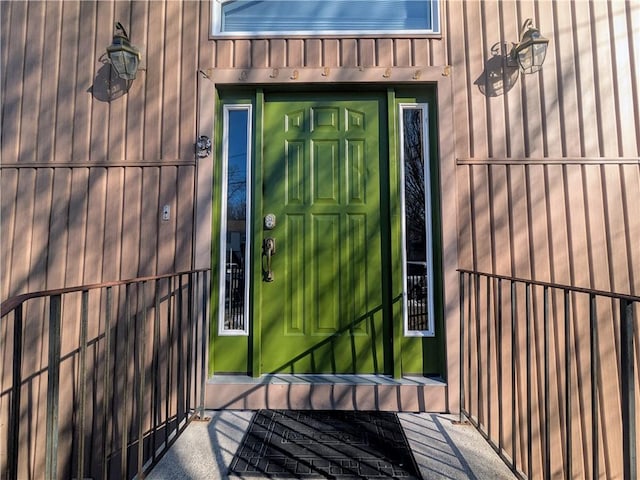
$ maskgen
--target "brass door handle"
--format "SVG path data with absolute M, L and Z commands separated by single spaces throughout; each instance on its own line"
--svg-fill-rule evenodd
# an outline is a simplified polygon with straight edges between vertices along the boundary
M 269 237 L 264 239 L 263 244 L 263 249 L 262 256 L 263 260 L 262 264 L 263 278 L 265 282 L 273 282 L 274 279 L 273 274 L 271 262 L 272 260 L 272 256 L 276 253 L 275 242 L 275 238 Z M 265 269 L 264 260 L 266 256 L 266 267 Z

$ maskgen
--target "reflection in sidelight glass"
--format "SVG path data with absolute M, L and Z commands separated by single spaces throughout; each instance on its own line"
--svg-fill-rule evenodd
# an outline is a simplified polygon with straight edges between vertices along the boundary
M 220 305 L 219 334 L 224 335 L 248 334 L 247 312 L 248 308 L 248 273 L 247 269 L 248 249 L 247 239 L 249 235 L 249 213 L 250 197 L 248 187 L 250 183 L 250 106 L 246 105 L 225 106 L 224 113 L 223 156 L 222 169 L 223 187 L 221 203 L 222 216 L 220 270 Z
M 432 254 L 429 162 L 428 161 L 427 112 L 426 105 L 401 105 L 401 149 L 403 228 L 403 280 L 404 286 L 403 295 L 405 326 L 405 334 L 411 336 L 434 336 L 432 277 Z

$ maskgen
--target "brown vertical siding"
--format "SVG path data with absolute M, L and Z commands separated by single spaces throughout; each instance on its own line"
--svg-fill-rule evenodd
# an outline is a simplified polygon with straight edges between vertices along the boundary
M 639 73 L 637 39 L 640 7 L 632 2 L 556 2 L 546 1 L 506 2 L 448 2 L 444 18 L 444 38 L 448 46 L 448 63 L 453 66 L 456 101 L 456 119 L 461 119 L 457 153 L 459 158 L 510 158 L 615 157 L 638 158 L 639 124 L 637 101 Z M 478 88 L 490 71 L 501 71 L 491 69 L 492 47 L 518 41 L 520 24 L 528 17 L 532 18 L 543 34 L 551 40 L 544 67 L 538 75 L 522 75 L 504 95 L 485 97 Z M 431 40 L 432 47 L 440 45 L 438 40 Z
M 460 217 L 470 219 L 461 225 L 459 236 L 462 267 L 489 272 L 618 292 L 637 295 L 640 291 L 640 280 L 637 275 L 640 246 L 636 240 L 640 231 L 640 220 L 631 213 L 640 197 L 640 164 L 592 163 L 561 165 L 541 162 L 500 164 L 461 162 L 459 169 Z
M 208 21 L 200 14 L 201 6 L 198 2 L 35 2 L 2 2 L 2 16 L 7 28 L 3 28 L 3 117 L 2 164 L 61 164 L 95 162 L 158 162 L 193 161 L 193 136 L 195 132 L 195 96 L 200 44 L 209 52 L 206 27 L 202 31 L 198 22 L 208 25 Z M 111 42 L 115 20 L 124 24 L 134 44 L 141 47 L 143 68 L 126 95 L 115 95 L 110 102 L 107 94 L 109 70 L 104 58 L 105 49 Z
M 225 38 L 210 40 L 215 49 L 217 61 L 212 65 L 201 62 L 202 68 L 245 68 L 324 67 L 382 67 L 437 66 L 446 64 L 444 45 L 443 39 L 379 38 L 276 38 L 271 39 L 255 38 L 247 38 L 229 39 Z M 434 63 L 432 57 L 438 58 L 440 63 Z
M 196 134 L 197 72 L 199 55 L 213 58 L 214 53 L 207 39 L 208 5 L 195 2 L 2 2 L 2 97 L 2 275 L 0 297 L 4 299 L 22 292 L 166 272 L 191 266 L 195 169 L 193 144 Z M 107 99 L 109 68 L 104 62 L 105 47 L 111 42 L 113 22 L 117 20 L 124 24 L 133 43 L 141 47 L 143 68 L 127 94 Z M 160 208 L 170 204 L 172 216 L 170 222 L 160 222 Z
M 638 112 L 638 33 L 640 6 L 631 2 L 564 2 L 560 1 L 486 2 L 447 2 L 443 25 L 453 74 L 459 209 L 458 221 L 460 266 L 483 271 L 634 294 L 640 292 L 638 279 L 640 247 L 636 240 L 640 220 L 629 214 L 640 199 L 640 166 L 639 157 L 640 123 Z M 493 45 L 517 41 L 519 24 L 529 16 L 550 41 L 546 62 L 540 74 L 522 75 L 508 91 L 486 97 L 479 87 L 490 72 Z
M 3 223 L 2 246 L 3 264 L 2 295 L 5 299 L 18 293 L 74 285 L 97 283 L 108 279 L 129 278 L 188 268 L 191 260 L 194 166 L 141 167 L 134 167 L 2 168 L 2 205 Z M 160 208 L 166 204 L 171 206 L 171 221 L 163 222 L 160 218 Z

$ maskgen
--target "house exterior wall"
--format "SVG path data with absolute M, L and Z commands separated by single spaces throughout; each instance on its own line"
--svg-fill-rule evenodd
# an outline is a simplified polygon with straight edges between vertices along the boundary
M 640 193 L 638 84 L 640 7 L 631 2 L 593 2 L 580 7 L 574 2 L 442 2 L 442 38 L 209 38 L 210 2 L 2 2 L 2 84 L 2 299 L 27 291 L 157 273 L 191 266 L 196 165 L 192 146 L 204 115 L 198 115 L 198 73 L 233 76 L 262 69 L 299 69 L 301 80 L 316 68 L 330 73 L 322 81 L 337 81 L 341 70 L 362 69 L 362 81 L 376 81 L 385 70 L 391 77 L 404 69 L 450 66 L 458 199 L 458 238 L 461 267 L 634 293 L 640 292 L 640 280 L 632 267 L 640 263 L 639 225 L 632 208 Z M 485 96 L 480 89 L 491 70 L 493 45 L 517 40 L 519 24 L 530 16 L 551 41 L 543 71 L 520 78 L 505 95 Z M 142 47 L 144 68 L 126 96 L 103 102 L 107 70 L 100 57 L 110 42 L 115 19 L 127 24 L 132 42 Z M 161 223 L 160 208 L 172 205 L 172 221 Z
M 455 267 L 640 295 L 640 217 L 636 212 L 640 199 L 640 4 L 635 2 L 495 1 L 442 1 L 441 6 L 441 37 L 209 38 L 210 1 L 195 2 L 1 2 L 2 86 L 0 300 L 25 292 L 177 271 L 210 263 L 210 216 L 212 157 L 196 160 L 193 145 L 198 134 L 213 135 L 215 87 L 217 83 L 391 82 L 440 82 L 450 92 L 439 114 L 441 156 L 453 162 L 442 171 L 441 187 L 458 200 L 443 207 L 444 231 L 453 231 L 453 243 L 445 244 L 446 312 L 457 311 Z M 492 46 L 518 41 L 520 24 L 529 16 L 551 42 L 542 72 L 520 77 L 509 89 L 489 82 L 498 66 Z M 132 42 L 142 48 L 144 67 L 127 94 L 108 100 L 107 67 L 101 60 L 117 19 L 127 26 Z M 456 315 L 447 320 L 450 385 L 457 381 Z M 610 440 L 613 475 L 617 470 L 615 440 L 620 419 L 611 417 Z M 171 205 L 171 221 L 160 220 L 162 206 Z M 616 344 L 613 339 L 601 347 L 615 357 Z M 616 374 L 614 362 L 602 375 Z M 602 327 L 608 332 L 616 329 L 610 323 Z M 455 409 L 455 388 L 450 396 Z

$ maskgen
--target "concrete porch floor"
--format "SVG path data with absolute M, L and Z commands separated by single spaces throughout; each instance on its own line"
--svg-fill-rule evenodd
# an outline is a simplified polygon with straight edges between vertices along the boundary
M 423 479 L 473 480 L 498 479 L 510 480 L 516 478 L 480 434 L 471 425 L 456 425 L 452 422 L 459 418 L 453 415 L 426 413 L 397 413 Z M 192 422 L 147 477 L 152 480 L 187 479 L 237 479 L 242 477 L 228 475 L 227 469 L 247 430 L 254 412 L 243 410 L 207 411 L 207 416 L 212 419 L 208 422 Z M 251 480 L 260 478 L 252 475 Z

